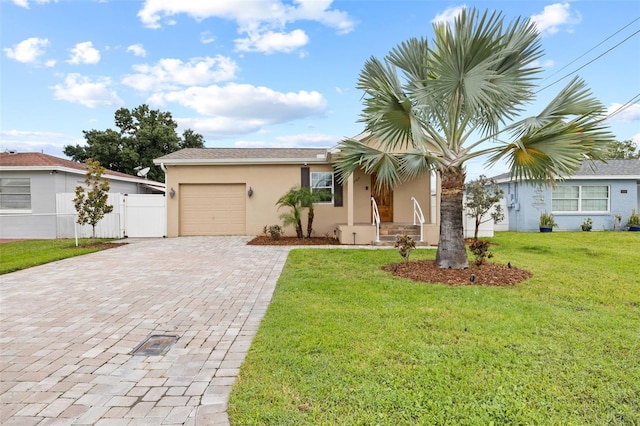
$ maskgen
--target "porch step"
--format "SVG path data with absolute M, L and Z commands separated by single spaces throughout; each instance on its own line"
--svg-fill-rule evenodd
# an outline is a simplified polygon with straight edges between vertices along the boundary
M 409 235 L 416 243 L 416 245 L 427 245 L 427 242 L 420 242 L 420 226 L 418 225 L 397 223 L 380 223 L 380 242 L 373 241 L 371 245 L 384 246 L 393 246 L 400 235 Z

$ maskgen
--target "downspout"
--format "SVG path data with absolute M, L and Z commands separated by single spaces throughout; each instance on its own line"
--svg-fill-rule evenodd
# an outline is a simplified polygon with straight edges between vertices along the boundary
M 167 188 L 167 179 L 168 171 L 164 164 L 165 163 L 160 162 L 160 167 L 163 172 L 165 176 L 165 212 L 164 216 L 165 224 L 165 228 L 164 237 L 166 238 L 168 235 L 168 209 Z

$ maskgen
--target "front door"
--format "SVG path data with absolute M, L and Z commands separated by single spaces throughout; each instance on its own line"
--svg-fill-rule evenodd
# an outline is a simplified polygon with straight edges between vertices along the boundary
M 380 217 L 381 222 L 393 222 L 393 191 L 388 188 L 384 188 L 377 191 L 377 175 L 372 175 L 371 190 L 371 194 L 376 202 L 379 211 Z

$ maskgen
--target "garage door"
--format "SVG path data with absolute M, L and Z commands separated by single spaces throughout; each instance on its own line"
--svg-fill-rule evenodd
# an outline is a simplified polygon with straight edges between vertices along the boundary
M 245 184 L 206 184 L 200 185 L 192 184 L 180 185 L 180 236 L 209 235 L 245 235 Z

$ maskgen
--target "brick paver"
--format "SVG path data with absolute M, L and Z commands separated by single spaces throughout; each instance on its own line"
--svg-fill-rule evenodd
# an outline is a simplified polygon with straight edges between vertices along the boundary
M 106 425 L 151 424 L 228 425 L 226 411 L 230 389 L 268 304 L 289 251 L 287 247 L 247 246 L 248 237 L 192 237 L 132 241 L 125 246 L 0 276 L 0 424 L 95 424 Z M 179 336 L 177 343 L 163 356 L 130 355 L 131 350 L 151 334 L 170 334 Z

